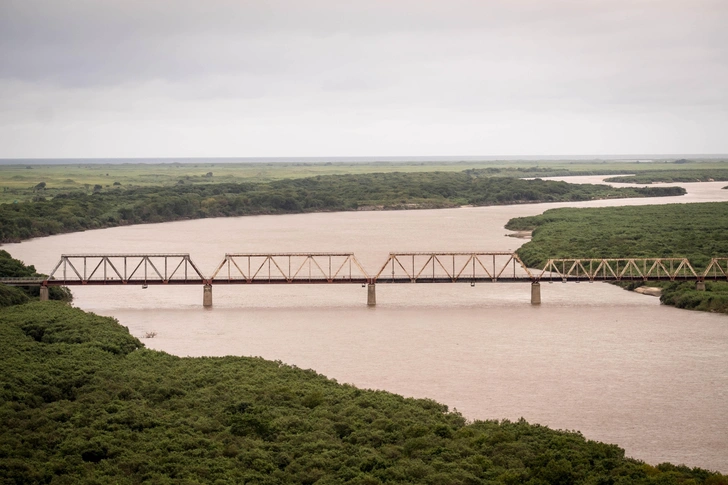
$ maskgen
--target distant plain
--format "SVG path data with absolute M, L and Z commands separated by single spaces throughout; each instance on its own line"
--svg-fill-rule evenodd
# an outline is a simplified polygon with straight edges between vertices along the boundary
M 724 170 L 728 165 L 725 159 L 691 159 L 685 163 L 670 159 L 644 161 L 604 160 L 519 160 L 440 162 L 415 161 L 375 162 L 328 162 L 194 163 L 175 162 L 154 164 L 144 163 L 93 163 L 51 164 L 35 163 L 31 160 L 22 164 L 0 164 L 0 203 L 25 202 L 39 195 L 38 185 L 44 183 L 42 196 L 51 197 L 59 193 L 71 191 L 91 192 L 97 184 L 104 189 L 138 187 L 171 186 L 178 184 L 196 184 L 262 182 L 286 179 L 345 174 L 433 172 L 460 172 L 466 170 L 482 171 L 493 176 L 538 177 L 574 175 L 616 175 L 657 171 L 710 170 Z

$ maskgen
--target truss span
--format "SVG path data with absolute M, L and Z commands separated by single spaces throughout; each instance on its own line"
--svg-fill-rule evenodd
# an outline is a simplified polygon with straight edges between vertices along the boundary
M 538 277 L 539 280 L 554 281 L 552 280 L 571 281 L 702 281 L 704 274 L 698 274 L 687 258 L 625 258 L 603 259 L 549 259 Z M 716 271 L 721 267 L 717 264 Z
M 712 258 L 706 269 L 702 275 L 704 280 L 728 280 L 728 258 Z
M 0 283 L 15 286 L 106 285 L 121 284 L 158 285 L 181 284 L 278 284 L 353 283 L 357 284 L 398 283 L 509 282 L 574 281 L 691 281 L 728 280 L 728 257 L 713 258 L 699 270 L 686 258 L 625 258 L 603 259 L 573 258 L 549 259 L 542 269 L 529 269 L 514 252 L 467 251 L 463 252 L 392 252 L 374 276 L 370 276 L 352 252 L 300 253 L 228 253 L 214 271 L 212 278 L 206 278 L 187 253 L 135 254 L 64 254 L 47 278 L 0 278 Z
M 369 282 L 370 278 L 353 253 L 272 253 L 268 254 L 252 253 L 232 253 L 226 255 L 214 272 L 211 278 L 211 283 L 218 284 L 252 284 L 329 283 L 350 283 L 365 284 Z
M 60 260 L 50 274 L 47 281 L 47 285 L 84 285 L 137 284 L 141 285 L 162 284 L 206 284 L 207 281 L 188 254 L 173 254 L 90 254 L 62 255 Z
M 377 283 L 431 283 L 464 282 L 474 283 L 481 282 L 516 282 L 533 281 L 537 278 L 515 253 L 507 252 L 409 252 L 391 253 L 373 280 Z

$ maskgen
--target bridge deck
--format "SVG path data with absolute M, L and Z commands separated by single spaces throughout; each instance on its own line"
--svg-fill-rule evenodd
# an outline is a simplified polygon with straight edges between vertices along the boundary
M 667 281 L 728 281 L 728 258 L 713 258 L 703 271 L 697 272 L 687 258 L 549 259 L 541 270 L 526 267 L 516 253 L 475 251 L 471 252 L 425 252 L 391 253 L 376 275 L 370 276 L 352 253 L 228 253 L 210 278 L 205 277 L 186 253 L 153 254 L 85 254 L 63 255 L 48 277 L 0 278 L 0 283 L 13 286 L 64 286 L 153 285 L 338 284 L 437 283 L 462 283 L 563 282 L 626 281 L 630 282 Z

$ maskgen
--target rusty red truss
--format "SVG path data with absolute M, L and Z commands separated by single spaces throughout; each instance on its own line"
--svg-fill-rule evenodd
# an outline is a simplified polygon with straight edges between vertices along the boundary
M 587 281 L 697 281 L 702 280 L 702 274 L 698 274 L 686 258 L 565 258 L 548 260 L 542 271 L 538 276 L 538 280 Z
M 64 254 L 47 279 L 47 285 L 71 285 L 148 284 L 204 284 L 206 280 L 188 254 L 170 254 Z
M 469 282 L 520 282 L 536 280 L 532 273 L 515 253 L 509 252 L 493 252 L 474 251 L 470 252 L 407 252 L 391 253 L 373 280 L 378 283 L 403 283 L 407 282 L 418 283 Z
M 228 253 L 211 276 L 211 283 L 218 284 L 264 284 L 287 283 L 357 283 L 364 284 L 369 282 L 369 277 L 353 253 Z
M 457 252 L 392 252 L 375 275 L 370 276 L 352 252 L 228 253 L 216 268 L 211 278 L 206 278 L 187 253 L 125 254 L 64 254 L 51 272 L 49 277 L 15 278 L 0 278 L 0 283 L 16 286 L 98 285 L 131 284 L 149 285 L 224 284 L 353 283 L 357 284 L 396 283 L 508 282 L 571 281 L 685 281 L 728 280 L 728 257 L 713 257 L 704 270 L 697 271 L 687 258 L 571 258 L 549 259 L 542 269 L 529 269 L 514 252 L 461 251 Z
M 712 258 L 706 269 L 702 275 L 704 279 L 710 279 L 714 280 L 721 279 L 728 279 L 728 258 Z

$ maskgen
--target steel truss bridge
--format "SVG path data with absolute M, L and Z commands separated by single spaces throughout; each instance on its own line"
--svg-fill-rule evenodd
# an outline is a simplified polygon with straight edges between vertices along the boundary
M 47 278 L 0 278 L 0 283 L 15 286 L 41 286 L 41 299 L 47 299 L 49 286 L 111 285 L 203 285 L 203 306 L 212 306 L 212 286 L 238 284 L 360 284 L 368 287 L 368 305 L 376 305 L 375 284 L 394 283 L 531 283 L 531 303 L 540 304 L 540 282 L 624 281 L 635 282 L 660 281 L 694 281 L 699 289 L 704 289 L 705 281 L 728 281 L 728 257 L 712 258 L 706 268 L 699 271 L 685 258 L 618 258 L 614 259 L 584 258 L 549 259 L 542 269 L 528 268 L 515 252 L 466 251 L 462 252 L 392 252 L 377 273 L 369 274 L 352 253 L 228 253 L 207 278 L 187 253 L 133 254 L 70 254 L 62 256 Z

